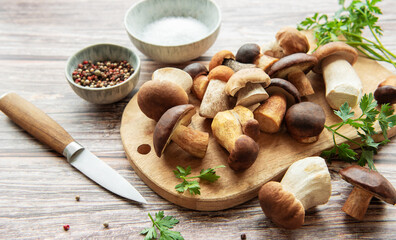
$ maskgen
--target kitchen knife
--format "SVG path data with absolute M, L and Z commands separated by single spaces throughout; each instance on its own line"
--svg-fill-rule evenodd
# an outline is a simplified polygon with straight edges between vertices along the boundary
M 0 97 L 0 110 L 18 125 L 40 141 L 46 144 L 59 153 L 64 155 L 69 163 L 83 173 L 88 177 L 106 189 L 118 195 L 128 199 L 142 203 L 147 203 L 146 201 L 136 189 L 112 168 L 89 151 L 76 142 L 62 127 L 46 114 L 31 103 L 26 100 L 15 93 L 10 92 Z

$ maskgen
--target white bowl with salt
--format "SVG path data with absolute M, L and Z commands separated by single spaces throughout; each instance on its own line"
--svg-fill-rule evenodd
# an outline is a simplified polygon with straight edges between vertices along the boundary
M 155 61 L 174 64 L 181 63 L 197 58 L 207 51 L 215 41 L 219 33 L 221 22 L 221 13 L 219 8 L 212 0 L 144 0 L 132 6 L 126 13 L 124 20 L 125 27 L 129 37 L 133 44 L 144 54 Z

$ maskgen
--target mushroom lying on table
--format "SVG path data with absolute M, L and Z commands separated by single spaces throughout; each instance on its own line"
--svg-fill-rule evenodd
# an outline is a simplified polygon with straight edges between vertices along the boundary
M 264 214 L 274 222 L 278 226 L 288 229 L 295 229 L 303 226 L 305 215 L 305 210 L 309 209 L 318 205 L 327 203 L 331 195 L 331 178 L 326 164 L 324 159 L 320 157 L 309 157 L 304 159 L 297 161 L 290 166 L 286 172 L 280 183 L 271 181 L 262 186 L 258 194 L 260 204 Z
M 231 110 L 223 111 L 216 114 L 212 122 L 211 127 L 213 135 L 217 142 L 227 150 L 230 154 L 227 161 L 229 166 L 234 170 L 244 170 L 250 167 L 255 161 L 258 155 L 259 149 L 259 145 L 253 140 L 258 138 L 259 128 L 257 121 L 253 117 L 253 113 L 248 109 L 242 106 L 238 106 Z
M 269 70 L 268 75 L 272 78 L 279 78 L 286 79 L 292 83 L 298 90 L 301 96 L 305 96 L 315 94 L 311 84 L 309 80 L 305 74 L 309 72 L 317 63 L 317 58 L 311 55 L 303 53 L 294 53 L 283 58 L 273 64 Z
M 325 82 L 326 99 L 331 108 L 338 109 L 346 102 L 352 107 L 356 106 L 360 100 L 363 92 L 361 80 L 355 71 L 352 66 L 357 61 L 358 53 L 354 48 L 342 42 L 331 42 L 317 48 L 313 54 L 318 60 L 318 64 L 314 67 L 313 71 L 317 73 L 323 73 L 323 77 Z
M 190 123 L 193 116 L 196 112 L 195 107 L 189 104 L 175 106 L 169 109 L 163 114 L 157 123 L 153 135 L 153 143 L 155 151 L 158 157 L 162 155 L 170 141 L 174 141 L 177 145 L 190 154 L 199 158 L 203 158 L 205 156 L 209 140 L 209 133 L 203 132 L 187 127 Z
M 371 170 L 367 168 L 355 165 L 342 169 L 339 173 L 344 180 L 354 185 L 353 189 L 345 203 L 342 209 L 344 212 L 356 219 L 361 220 L 363 219 L 371 200 L 373 196 L 395 206 L 396 202 L 396 190 L 388 180 L 375 170 Z
M 208 76 L 208 71 L 206 67 L 201 63 L 194 63 L 187 65 L 183 70 L 189 74 L 193 80 L 192 92 L 201 102 L 202 100 L 205 92 L 207 88 L 209 81 L 207 74 Z
M 268 98 L 268 95 L 264 88 L 268 86 L 271 81 L 269 77 L 262 69 L 256 68 L 247 68 L 239 71 L 232 75 L 229 79 L 225 87 L 225 91 L 228 95 L 233 96 L 237 95 L 237 100 L 236 105 L 241 105 L 247 107 L 265 100 Z
M 395 104 L 396 102 L 396 76 L 392 75 L 384 80 L 384 81 L 380 83 L 374 93 L 374 97 L 379 104 L 386 104 L 384 103 Z
M 246 63 L 255 64 L 256 68 L 260 68 L 266 72 L 267 72 L 274 63 L 280 59 L 276 58 L 261 53 L 261 49 L 259 45 L 254 43 L 249 43 L 242 45 L 238 50 L 236 56 L 236 61 L 242 63 Z
M 257 66 L 253 64 L 241 63 L 235 60 L 235 55 L 231 52 L 227 50 L 223 50 L 218 52 L 211 58 L 211 60 L 209 64 L 209 71 L 210 71 L 216 67 L 222 65 L 228 66 L 229 67 L 235 72 L 245 68 L 253 68 Z

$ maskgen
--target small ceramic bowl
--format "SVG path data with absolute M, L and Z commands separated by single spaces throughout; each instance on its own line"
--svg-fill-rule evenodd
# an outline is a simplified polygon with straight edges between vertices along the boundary
M 144 54 L 153 60 L 165 63 L 182 63 L 196 58 L 200 56 L 210 48 L 217 38 L 220 29 L 221 21 L 221 13 L 219 8 L 212 0 L 144 0 L 132 6 L 126 13 L 124 20 L 125 27 L 129 37 L 133 44 Z M 183 42 L 176 45 L 168 43 L 152 43 L 158 41 L 148 40 L 145 31 L 150 24 L 165 18 L 178 17 L 193 19 L 197 20 L 207 27 L 208 31 L 197 38 L 196 40 Z M 180 26 L 173 26 L 169 31 Z
M 107 104 L 116 102 L 126 97 L 136 86 L 139 78 L 140 70 L 140 58 L 131 50 L 124 47 L 112 44 L 95 44 L 87 47 L 79 51 L 70 57 L 67 62 L 65 72 L 66 78 L 71 87 L 77 95 L 89 102 L 97 104 Z M 74 82 L 72 76 L 73 71 L 77 68 L 78 64 L 82 63 L 85 60 L 90 60 L 94 63 L 98 61 L 103 61 L 107 60 L 114 61 L 118 61 L 125 60 L 130 63 L 134 70 L 132 75 L 122 83 L 110 87 L 100 88 L 92 88 L 79 85 Z

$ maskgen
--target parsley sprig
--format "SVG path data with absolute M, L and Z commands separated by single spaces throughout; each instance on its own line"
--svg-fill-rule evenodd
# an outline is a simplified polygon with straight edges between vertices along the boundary
M 170 230 L 168 229 L 172 229 L 175 225 L 179 223 L 179 220 L 176 219 L 172 216 L 166 216 L 164 215 L 164 211 L 159 211 L 159 212 L 155 214 L 155 221 L 149 212 L 148 215 L 153 223 L 152 227 L 144 229 L 144 230 L 139 233 L 145 236 L 144 240 L 150 240 L 157 239 L 157 230 L 155 229 L 158 229 L 160 233 L 160 240 L 184 240 L 184 239 L 180 233 L 180 232 Z
M 383 36 L 383 31 L 377 23 L 378 19 L 377 15 L 382 15 L 381 9 L 376 4 L 382 0 L 353 0 L 348 7 L 345 6 L 345 0 L 339 0 L 340 9 L 336 12 L 332 18 L 325 14 L 316 13 L 311 17 L 309 17 L 302 21 L 297 27 L 299 30 L 306 29 L 313 29 L 315 38 L 318 46 L 323 45 L 329 42 L 338 41 L 344 41 L 348 44 L 356 48 L 366 56 L 374 60 L 387 62 L 391 64 L 396 68 L 396 55 L 385 48 L 380 40 L 380 36 Z M 362 36 L 363 31 L 367 26 L 374 39 L 370 39 Z M 339 38 L 339 36 L 343 36 L 345 39 Z
M 332 133 L 334 146 L 333 148 L 322 152 L 322 156 L 329 160 L 333 157 L 337 156 L 342 160 L 349 162 L 356 161 L 359 165 L 364 166 L 367 164 L 370 169 L 376 169 L 374 164 L 373 157 L 379 146 L 389 142 L 388 135 L 388 129 L 396 125 L 396 115 L 393 114 L 394 111 L 389 104 L 383 104 L 379 111 L 377 108 L 377 102 L 374 98 L 371 92 L 368 96 L 366 93 L 361 100 L 359 106 L 363 113 L 357 118 L 352 118 L 355 114 L 349 106 L 348 103 L 344 103 L 340 108 L 340 110 L 335 110 L 334 113 L 343 121 L 329 126 L 324 127 Z M 349 138 L 340 133 L 338 130 L 347 125 L 348 125 L 356 129 L 357 133 L 360 137 L 360 141 L 356 141 Z M 335 135 L 337 135 L 358 146 L 361 150 L 361 154 L 359 160 L 357 152 L 351 149 L 349 144 L 345 143 L 337 145 Z M 380 142 L 376 143 L 372 136 L 376 134 L 374 126 L 377 122 L 381 129 L 384 140 Z
M 220 178 L 220 176 L 216 175 L 215 169 L 226 167 L 223 165 L 221 165 L 213 168 L 203 169 L 201 170 L 200 175 L 196 176 L 187 177 L 191 172 L 191 168 L 189 165 L 186 169 L 180 166 L 176 166 L 177 170 L 174 170 L 175 177 L 178 178 L 183 179 L 183 182 L 175 186 L 176 191 L 182 193 L 188 189 L 191 195 L 196 195 L 196 194 L 200 195 L 200 186 L 198 181 L 196 180 L 190 181 L 188 180 L 197 178 L 201 179 L 206 180 L 210 182 L 214 182 Z

